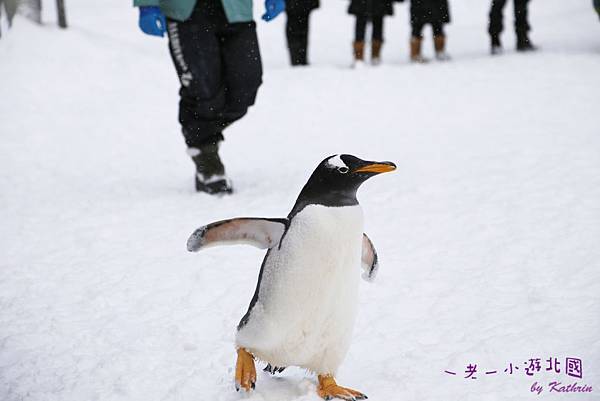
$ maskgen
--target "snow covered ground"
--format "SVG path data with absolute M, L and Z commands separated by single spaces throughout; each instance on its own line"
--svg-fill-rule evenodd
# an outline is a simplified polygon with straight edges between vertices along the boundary
M 247 247 L 214 248 L 195 255 L 184 250 L 187 237 L 199 224 L 234 216 L 285 216 L 314 166 L 328 154 L 344 152 L 371 159 L 397 161 L 398 172 L 371 180 L 359 192 L 368 232 L 379 252 L 382 270 L 374 284 L 361 284 L 360 311 L 351 350 L 338 376 L 340 383 L 367 393 L 371 400 L 522 400 L 539 398 L 529 391 L 534 381 L 545 386 L 540 398 L 589 401 L 600 397 L 600 22 L 588 1 L 540 0 L 531 3 L 532 39 L 544 49 L 536 54 L 514 54 L 513 33 L 504 33 L 505 56 L 489 58 L 485 31 L 487 0 L 456 0 L 451 3 L 453 22 L 447 29 L 453 62 L 423 66 L 407 64 L 408 20 L 406 4 L 397 4 L 395 19 L 388 19 L 382 67 L 349 70 L 352 23 L 344 1 L 327 1 L 313 16 L 310 69 L 289 69 L 283 39 L 283 18 L 258 26 L 266 72 L 256 105 L 245 119 L 228 130 L 223 154 L 238 194 L 221 200 L 192 192 L 192 165 L 186 156 L 177 121 L 177 83 L 165 41 L 141 35 L 136 26 L 136 11 L 124 0 L 80 0 L 67 3 L 70 28 L 64 32 L 55 27 L 51 5 L 44 11 L 48 23 L 40 28 L 19 17 L 0 42 L 0 401 L 237 400 L 245 397 L 233 390 L 234 330 L 252 295 L 263 252 Z M 259 373 L 256 392 L 246 399 L 257 401 L 316 401 L 314 378 L 293 367 L 275 379 Z M 549 381 L 593 386 L 593 393 L 567 394 L 549 393 Z M 582 359 L 583 379 L 566 376 L 566 357 Z M 541 358 L 541 370 L 528 377 L 524 369 L 530 358 Z M 546 371 L 548 357 L 559 359 L 561 372 Z M 463 378 L 468 364 L 477 364 L 476 380 Z M 510 5 L 506 11 L 509 28 L 512 20 Z

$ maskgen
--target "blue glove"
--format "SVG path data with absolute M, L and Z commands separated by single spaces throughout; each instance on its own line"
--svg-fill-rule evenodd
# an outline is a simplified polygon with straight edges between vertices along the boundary
M 163 37 L 166 30 L 166 19 L 164 15 L 161 11 L 159 7 L 155 6 L 143 6 L 138 8 L 140 12 L 139 17 L 139 27 L 145 34 Z
M 268 22 L 276 18 L 279 14 L 285 10 L 285 0 L 265 0 L 265 7 L 266 11 L 262 18 L 264 20 Z

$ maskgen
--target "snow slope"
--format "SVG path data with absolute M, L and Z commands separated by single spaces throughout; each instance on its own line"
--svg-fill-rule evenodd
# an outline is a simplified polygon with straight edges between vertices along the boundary
M 398 172 L 371 180 L 358 193 L 365 212 L 366 230 L 380 253 L 381 269 L 375 284 L 361 284 L 360 311 L 353 342 L 338 381 L 366 393 L 373 400 L 523 400 L 537 397 L 529 392 L 534 380 L 546 387 L 540 397 L 555 400 L 591 400 L 600 398 L 600 121 L 598 110 L 600 82 L 600 23 L 588 1 L 532 1 L 533 38 L 544 50 L 533 55 L 514 54 L 512 32 L 505 32 L 506 55 L 495 58 L 487 56 L 486 0 L 452 1 L 453 24 L 447 27 L 452 63 L 417 66 L 407 64 L 407 4 L 396 4 L 396 18 L 387 20 L 384 64 L 378 69 L 348 70 L 353 20 L 345 13 L 347 2 L 329 1 L 312 17 L 312 68 L 288 69 L 283 36 L 283 18 L 258 27 L 266 69 L 258 100 L 247 117 L 228 131 L 223 154 L 238 194 L 220 200 L 192 192 L 192 165 L 186 156 L 176 119 L 177 82 L 164 40 L 147 37 L 136 31 L 136 12 L 123 0 L 68 2 L 69 31 L 54 27 L 51 5 L 45 11 L 48 24 L 39 28 L 20 18 L 0 41 L 0 395 L 1 401 L 234 400 L 245 398 L 233 390 L 234 330 L 253 293 L 263 252 L 249 247 L 214 248 L 196 255 L 185 251 L 186 238 L 199 224 L 234 216 L 285 216 L 314 166 L 326 155 L 345 152 L 372 159 L 396 161 Z M 316 400 L 314 378 L 293 367 L 276 379 L 260 373 L 256 392 L 246 399 L 258 401 Z M 548 394 L 547 383 L 555 379 L 594 386 L 591 394 Z M 564 358 L 575 357 L 583 360 L 583 379 L 565 376 Z M 529 378 L 523 370 L 529 358 L 542 358 L 542 370 Z M 545 358 L 560 358 L 562 373 L 546 372 Z M 478 364 L 477 380 L 463 379 L 467 364 Z M 511 375 L 503 371 L 512 363 L 521 367 Z

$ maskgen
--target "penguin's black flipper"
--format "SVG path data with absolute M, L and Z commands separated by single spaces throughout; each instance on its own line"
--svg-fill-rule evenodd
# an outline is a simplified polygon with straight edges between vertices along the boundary
M 285 369 L 285 367 L 275 367 L 270 364 L 266 364 L 268 365 L 262 370 L 269 373 L 273 375 L 277 374 L 275 373 L 280 373 L 284 371 Z
M 192 253 L 211 246 L 224 245 L 245 244 L 254 246 L 263 249 L 271 248 L 278 244 L 288 224 L 288 219 L 268 218 L 235 218 L 231 219 L 215 222 L 197 229 L 189 238 L 187 242 L 187 249 Z
M 367 235 L 363 233 L 362 250 L 362 267 L 363 271 L 362 278 L 365 280 L 370 282 L 373 281 L 377 273 L 379 265 L 377 253 L 371 241 Z

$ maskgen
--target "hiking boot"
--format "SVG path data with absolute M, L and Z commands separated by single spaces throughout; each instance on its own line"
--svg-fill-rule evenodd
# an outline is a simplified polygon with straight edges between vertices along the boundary
M 534 51 L 538 49 L 530 40 L 527 34 L 518 34 L 517 37 L 517 43 L 516 47 L 517 51 L 521 52 Z
M 306 47 L 300 46 L 296 44 L 289 47 L 291 66 L 308 66 L 307 51 Z
M 446 61 L 450 60 L 450 56 L 446 53 L 445 49 L 446 37 L 443 35 L 438 35 L 434 36 L 434 42 L 435 56 L 438 61 Z
M 494 55 L 498 55 L 502 54 L 503 50 L 500 40 L 499 35 L 492 35 L 491 38 L 491 54 Z
M 225 174 L 225 169 L 218 154 L 219 142 L 215 141 L 203 145 L 198 148 L 194 147 L 188 148 L 188 153 L 192 158 L 196 166 L 196 172 L 195 181 L 196 191 L 201 192 L 205 192 L 209 194 L 229 194 L 234 191 L 229 180 Z
M 382 43 L 384 43 L 380 40 L 372 40 L 371 47 L 371 64 L 374 65 L 379 65 L 381 61 L 381 56 L 380 58 Z
M 418 63 L 425 63 L 429 61 L 428 59 L 424 58 L 421 54 L 421 50 L 422 38 L 413 36 L 410 41 L 410 58 L 411 62 Z
M 353 52 L 354 60 L 352 65 L 353 67 L 357 65 L 362 63 L 364 59 L 364 41 L 357 41 L 353 42 Z

